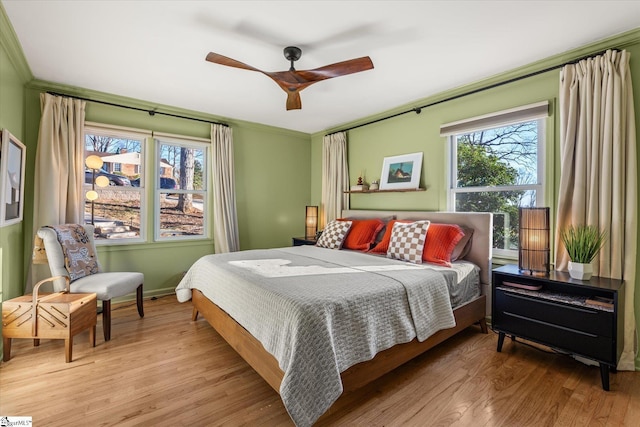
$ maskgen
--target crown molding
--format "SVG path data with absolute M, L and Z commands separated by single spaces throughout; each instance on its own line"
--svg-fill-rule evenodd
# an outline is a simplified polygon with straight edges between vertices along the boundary
M 635 29 L 597 41 L 560 54 L 555 55 L 518 68 L 507 71 L 473 83 L 455 88 L 429 97 L 420 99 L 389 110 L 326 129 L 312 134 L 312 138 L 363 124 L 372 121 L 385 118 L 424 105 L 434 103 L 469 92 L 481 89 L 496 84 L 554 67 L 558 67 L 564 64 L 589 55 L 601 52 L 607 49 L 622 49 L 640 43 L 640 27 Z M 558 68 L 548 72 L 559 72 Z
M 159 112 L 189 117 L 196 119 L 214 122 L 224 123 L 230 126 L 245 129 L 252 129 L 261 132 L 266 132 L 306 139 L 310 141 L 310 135 L 306 133 L 278 127 L 271 126 L 263 124 L 224 117 L 162 104 L 143 101 L 141 100 L 73 86 L 56 83 L 37 79 L 33 79 L 24 85 L 28 89 L 44 92 L 49 91 L 67 95 L 71 97 L 79 97 L 101 102 L 116 104 L 115 108 L 119 105 L 135 108 L 148 111 Z
M 33 75 L 24 55 L 22 48 L 18 40 L 17 36 L 1 2 L 0 5 L 0 44 L 7 53 L 9 60 L 16 70 L 22 80 L 23 83 L 29 82 L 33 79 Z

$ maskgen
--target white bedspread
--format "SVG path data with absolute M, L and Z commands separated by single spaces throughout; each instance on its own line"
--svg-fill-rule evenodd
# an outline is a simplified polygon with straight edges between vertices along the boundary
M 182 303 L 191 299 L 191 288 L 197 289 L 231 316 L 261 342 L 267 351 L 274 355 L 284 373 L 280 394 L 286 408 L 297 426 L 311 426 L 342 393 L 341 372 L 360 362 L 372 359 L 377 353 L 400 343 L 408 342 L 417 337 L 421 342 L 439 330 L 455 326 L 448 289 L 456 279 L 456 273 L 447 274 L 421 266 L 355 252 L 324 249 L 311 246 L 299 246 L 277 249 L 255 250 L 205 256 L 194 264 L 176 288 L 177 299 Z

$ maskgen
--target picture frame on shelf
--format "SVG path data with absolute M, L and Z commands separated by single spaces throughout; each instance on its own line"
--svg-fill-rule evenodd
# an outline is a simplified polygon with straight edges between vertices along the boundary
M 23 220 L 24 200 L 24 184 L 26 149 L 25 145 L 14 136 L 7 129 L 3 129 L 0 148 L 0 227 L 18 223 Z
M 423 153 L 419 152 L 402 155 L 393 156 L 384 158 L 379 187 L 380 190 L 409 189 L 415 189 L 419 188 L 420 178 L 422 165 Z

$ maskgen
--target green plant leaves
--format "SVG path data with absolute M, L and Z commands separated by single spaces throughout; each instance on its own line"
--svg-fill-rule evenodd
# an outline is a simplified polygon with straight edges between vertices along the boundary
M 577 226 L 570 226 L 560 232 L 560 236 L 572 262 L 582 263 L 587 264 L 591 263 L 602 247 L 606 239 L 606 232 L 599 230 L 596 226 L 588 225 L 581 225 Z

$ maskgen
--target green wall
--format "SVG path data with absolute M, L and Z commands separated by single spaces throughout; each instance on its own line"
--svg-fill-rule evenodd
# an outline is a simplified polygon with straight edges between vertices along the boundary
M 34 79 L 4 9 L 0 6 L 0 127 L 6 127 L 27 146 L 24 222 L 16 225 L 0 228 L 0 277 L 2 281 L 0 301 L 22 295 L 30 264 L 33 234 L 33 179 L 40 115 L 40 92 L 53 91 L 148 110 L 154 109 L 162 112 L 229 124 L 233 128 L 238 218 L 241 249 L 290 246 L 292 237 L 304 233 L 304 209 L 309 203 L 311 180 L 309 165 L 311 161 L 310 138 L 308 134 L 210 115 L 144 101 L 97 92 L 90 89 L 65 86 Z M 152 210 L 148 209 L 148 242 L 141 244 L 102 246 L 98 249 L 101 262 L 106 270 L 135 270 L 145 273 L 145 296 L 152 296 L 172 292 L 184 272 L 201 256 L 214 252 L 212 230 L 209 238 L 196 241 L 164 242 L 155 243 L 150 240 L 153 235 Z M 86 108 L 86 119 L 90 121 L 167 133 L 210 138 L 210 124 L 158 114 L 151 116 L 146 112 L 112 106 L 88 101 Z M 153 195 L 150 191 L 147 197 L 148 206 L 152 206 Z
M 139 108 L 151 109 L 214 121 L 228 123 L 233 130 L 238 218 L 241 250 L 291 245 L 291 236 L 303 234 L 305 205 L 309 203 L 310 173 L 308 166 L 311 162 L 309 134 L 206 115 L 167 106 L 151 105 L 145 102 L 41 81 L 31 81 L 26 86 L 26 134 L 25 143 L 32 154 L 27 160 L 27 175 L 33 175 L 37 142 L 37 132 L 40 119 L 40 93 L 49 90 Z M 173 291 L 181 276 L 197 258 L 214 251 L 213 238 L 187 242 L 152 242 L 153 230 L 153 211 L 148 209 L 148 243 L 123 245 L 99 246 L 99 256 L 105 270 L 116 271 L 136 270 L 145 273 L 145 296 L 164 294 Z M 145 112 L 87 101 L 86 121 L 96 122 L 182 135 L 206 138 L 210 137 L 210 124 L 158 114 L 152 116 Z M 25 205 L 24 239 L 30 241 L 32 234 L 33 205 Z M 33 179 L 27 179 L 26 194 L 33 194 Z M 147 197 L 148 206 L 153 206 L 153 195 L 150 190 Z M 28 244 L 24 250 L 26 258 L 30 255 L 31 248 Z
M 14 45 L 10 41 L 15 35 L 4 14 L 4 10 L 0 6 L 0 129 L 8 129 L 15 137 L 24 142 L 25 119 L 24 96 L 24 84 L 31 78 L 31 74 L 20 50 L 16 50 Z M 0 301 L 12 298 L 22 294 L 23 284 L 23 267 L 24 263 L 23 252 L 24 243 L 23 222 L 0 228 L 0 258 L 2 262 L 0 269 Z
M 352 194 L 350 200 L 351 207 L 357 209 L 381 209 L 397 207 L 412 210 L 447 210 L 447 202 L 448 140 L 440 136 L 441 124 L 513 107 L 546 100 L 550 102 L 550 110 L 552 114 L 547 121 L 547 141 L 548 175 L 553 185 L 554 177 L 555 99 L 557 95 L 558 71 L 547 73 L 488 91 L 469 96 L 424 109 L 419 115 L 413 112 L 352 130 L 348 132 L 348 147 L 350 183 L 355 184 L 359 174 L 364 173 L 367 183 L 380 178 L 383 157 L 418 152 L 424 153 L 420 185 L 428 191 L 412 193 L 376 193 Z M 314 161 L 321 161 L 321 146 L 323 134 L 316 134 L 312 139 Z M 314 173 L 312 186 L 316 187 L 321 177 L 321 171 L 316 176 Z M 424 105 L 419 102 L 415 105 Z
M 309 166 L 311 159 L 309 135 L 295 132 L 286 132 L 262 126 L 242 126 L 234 128 L 235 158 L 236 169 L 243 172 L 237 176 L 236 189 L 239 207 L 240 239 L 242 248 L 261 248 L 291 246 L 291 237 L 304 235 L 305 206 L 309 203 L 309 189 L 311 185 L 311 177 Z
M 326 133 L 363 123 L 553 66 L 609 48 L 624 48 L 631 52 L 631 65 L 635 99 L 640 99 L 640 29 L 609 39 L 413 103 L 312 135 L 209 115 L 73 87 L 62 87 L 53 83 L 34 80 L 4 11 L 0 4 L 0 127 L 6 127 L 27 146 L 27 168 L 25 218 L 24 223 L 0 229 L 2 300 L 21 295 L 30 260 L 33 208 L 28 198 L 33 192 L 34 163 L 40 114 L 39 92 L 50 90 L 146 109 L 157 108 L 162 111 L 229 123 L 234 131 L 237 196 L 241 249 L 247 249 L 290 245 L 290 237 L 303 234 L 304 205 L 321 205 L 321 139 Z M 559 178 L 558 118 L 555 112 L 558 93 L 559 70 L 554 70 L 537 76 L 424 109 L 420 115 L 411 113 L 349 131 L 349 152 L 350 180 L 353 185 L 362 170 L 368 181 L 379 178 L 383 157 L 421 151 L 424 155 L 421 184 L 428 191 L 417 193 L 357 194 L 351 195 L 351 207 L 358 209 L 446 210 L 447 141 L 439 136 L 439 126 L 444 123 L 543 100 L 550 100 L 552 114 L 547 122 L 547 179 L 546 204 L 554 210 Z M 147 296 L 171 291 L 184 271 L 200 256 L 213 251 L 212 239 L 195 242 L 167 242 L 103 247 L 99 249 L 101 261 L 108 270 L 139 270 L 145 274 Z M 87 104 L 87 120 L 156 131 L 208 138 L 209 126 L 203 123 L 134 111 L 92 103 Z M 636 318 L 640 320 L 640 291 L 636 290 Z M 636 123 L 640 123 L 640 106 L 636 104 Z
M 559 118 L 555 111 L 559 93 L 559 69 L 557 69 L 488 90 L 422 109 L 421 114 L 410 113 L 348 131 L 348 147 L 350 183 L 354 185 L 361 171 L 365 173 L 367 182 L 380 178 L 383 157 L 416 152 L 424 152 L 421 186 L 427 188 L 426 192 L 355 194 L 350 195 L 350 206 L 354 209 L 447 210 L 447 174 L 448 170 L 447 139 L 439 136 L 439 129 L 442 124 L 540 101 L 546 100 L 550 102 L 550 116 L 547 122 L 545 152 L 546 162 L 544 204 L 555 212 L 560 175 L 559 128 Z M 374 117 L 369 117 L 312 135 L 312 195 L 311 200 L 313 204 L 321 204 L 321 187 L 322 139 L 325 134 L 361 124 L 445 99 L 516 77 L 523 76 L 610 48 L 625 49 L 631 53 L 631 68 L 635 99 L 640 101 L 640 28 L 633 31 L 515 70 L 463 87 L 387 111 Z M 635 286 L 635 303 L 636 321 L 640 324 L 640 263 L 637 261 L 638 269 L 637 282 L 626 286 Z M 640 136 L 640 104 L 635 107 L 637 129 Z M 636 367 L 640 369 L 640 358 L 636 358 Z
M 24 84 L 32 78 L 31 73 L 21 50 L 14 44 L 15 34 L 0 4 L 0 129 L 7 129 L 19 140 L 24 141 L 25 121 Z M 2 301 L 16 297 L 23 294 L 23 266 L 25 262 L 23 255 L 24 239 L 23 222 L 0 228 L 0 311 Z

